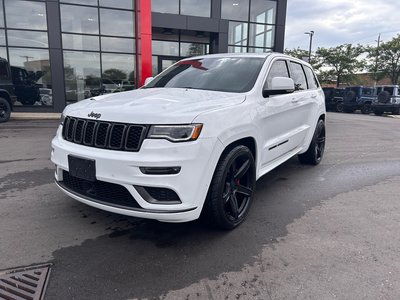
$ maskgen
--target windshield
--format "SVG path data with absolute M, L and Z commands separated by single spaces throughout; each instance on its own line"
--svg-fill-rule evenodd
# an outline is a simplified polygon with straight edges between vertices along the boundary
M 244 57 L 232 57 L 228 58 L 214 57 L 204 58 L 180 61 L 162 73 L 149 83 L 145 88 L 185 88 L 240 93 L 249 91 L 253 87 L 265 60 L 264 58 Z

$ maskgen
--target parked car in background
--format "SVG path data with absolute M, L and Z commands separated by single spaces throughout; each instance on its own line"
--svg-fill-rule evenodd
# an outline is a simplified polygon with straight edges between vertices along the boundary
M 358 86 L 354 86 L 350 87 L 346 87 L 344 92 L 343 101 L 343 111 L 347 113 L 352 113 L 356 111 L 356 110 L 360 110 L 363 114 L 367 114 L 371 113 L 371 105 L 374 99 L 374 88 L 370 87 Z
M 321 162 L 325 147 L 325 118 L 326 114 L 323 91 L 310 65 L 301 60 L 277 53 L 253 54 L 218 54 L 185 59 L 176 63 L 146 84 L 144 88 L 122 93 L 107 94 L 67 106 L 62 115 L 61 124 L 52 143 L 51 161 L 56 165 L 56 183 L 64 193 L 85 204 L 116 213 L 168 222 L 186 222 L 199 218 L 201 214 L 220 228 L 233 229 L 245 220 L 254 198 L 256 180 L 294 156 L 298 156 L 300 163 L 316 165 Z
M 0 58 L 0 123 L 6 122 L 10 119 L 11 113 L 13 106 L 17 99 L 15 92 L 14 86 L 12 80 L 10 65 L 6 59 Z
M 326 109 L 330 111 L 343 112 L 343 101 L 344 89 L 338 88 L 323 88 L 323 90 L 325 95 L 325 99 Z
M 374 101 L 372 104 L 372 109 L 375 115 L 379 116 L 386 112 L 391 113 L 397 115 L 400 113 L 400 87 L 397 85 L 387 85 L 383 86 L 376 86 L 375 96 L 376 96 Z
M 40 101 L 40 94 L 39 87 L 36 82 L 28 72 L 23 68 L 19 67 L 11 66 L 12 78 L 15 90 L 15 93 L 19 102 L 23 105 L 34 105 L 38 101 Z

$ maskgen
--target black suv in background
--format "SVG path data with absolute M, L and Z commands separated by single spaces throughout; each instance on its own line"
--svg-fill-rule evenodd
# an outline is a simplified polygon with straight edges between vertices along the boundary
M 9 63 L 6 59 L 0 58 L 0 123 L 6 122 L 9 120 L 13 106 L 13 105 L 17 99 L 12 79 L 11 71 Z
M 354 87 L 349 87 L 345 88 L 343 100 L 343 111 L 347 113 L 352 113 L 360 109 L 363 114 L 367 114 L 371 113 L 371 106 L 374 99 L 374 88 L 370 87 L 356 86 L 352 86 Z
M 323 88 L 323 89 L 325 96 L 325 100 L 326 110 L 330 111 L 343 112 L 343 101 L 344 89 L 338 88 Z

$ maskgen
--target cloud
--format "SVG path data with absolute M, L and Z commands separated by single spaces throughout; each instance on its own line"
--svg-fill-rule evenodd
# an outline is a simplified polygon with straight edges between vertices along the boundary
M 317 0 L 288 0 L 288 8 L 285 47 L 290 49 L 299 47 L 304 49 L 308 49 L 309 38 L 303 33 L 311 30 L 315 30 L 313 48 L 322 47 L 331 47 L 346 43 L 359 44 L 376 44 L 376 40 L 379 33 L 382 33 L 383 40 L 387 41 L 400 32 L 399 0 L 387 0 L 383 1 L 375 0 Z

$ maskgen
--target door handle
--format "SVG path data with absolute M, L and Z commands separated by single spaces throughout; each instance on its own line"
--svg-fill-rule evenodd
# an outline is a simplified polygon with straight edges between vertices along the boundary
M 314 94 L 310 96 L 312 97 L 311 98 L 315 99 L 315 98 L 318 96 Z
M 300 100 L 298 99 L 293 98 L 291 102 L 294 104 L 298 103 Z

